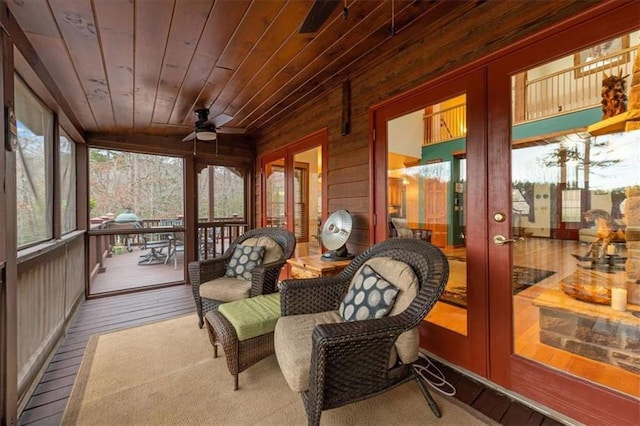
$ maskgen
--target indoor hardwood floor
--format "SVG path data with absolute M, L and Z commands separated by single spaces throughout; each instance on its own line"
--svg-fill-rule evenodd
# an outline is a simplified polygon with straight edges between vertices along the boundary
M 618 367 L 584 357 L 540 343 L 539 308 L 534 304 L 534 300 L 548 289 L 559 289 L 560 281 L 574 272 L 579 268 L 577 260 L 571 254 L 585 254 L 588 245 L 573 241 L 552 240 L 545 238 L 529 238 L 514 245 L 513 252 L 514 264 L 538 269 L 556 271 L 553 275 L 516 294 L 513 299 L 514 319 L 515 353 L 521 356 L 541 363 L 565 372 L 640 398 L 640 377 L 636 374 Z M 426 318 L 430 321 L 463 335 L 467 334 L 467 310 L 439 301 Z M 460 262 L 450 262 L 451 270 L 450 279 L 465 280 L 466 276 L 463 271 L 455 270 L 465 266 Z M 619 279 L 622 274 L 610 274 L 611 280 Z M 456 252 L 455 256 L 464 257 L 464 252 Z M 447 252 L 448 257 L 455 254 Z
M 64 339 L 31 397 L 24 408 L 19 420 L 18 425 L 39 425 L 56 426 L 60 425 L 65 407 L 83 358 L 86 345 L 91 335 L 111 332 L 117 330 L 172 318 L 194 312 L 195 308 L 190 286 L 185 285 L 88 300 L 81 305 Z M 505 425 L 538 425 L 551 426 L 561 424 L 531 409 L 440 363 L 435 361 L 445 375 L 447 380 L 454 385 L 457 391 L 455 398 L 499 423 Z
M 578 262 L 571 254 L 585 254 L 586 246 L 574 241 L 563 241 L 531 238 L 514 250 L 514 262 L 534 268 L 557 271 L 556 273 L 524 291 L 514 296 L 514 333 L 516 337 L 514 345 L 516 354 L 552 367 L 634 396 L 640 398 L 640 376 L 624 369 L 606 363 L 600 362 L 540 343 L 539 309 L 534 303 L 534 299 L 549 289 L 559 289 L 561 280 L 576 271 Z M 611 280 L 624 278 L 624 274 L 609 274 Z

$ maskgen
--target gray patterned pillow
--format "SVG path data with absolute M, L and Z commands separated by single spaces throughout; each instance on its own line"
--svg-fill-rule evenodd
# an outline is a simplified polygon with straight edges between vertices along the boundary
M 369 265 L 365 265 L 354 279 L 354 283 L 341 303 L 339 309 L 339 313 L 344 321 L 356 321 L 368 319 L 381 318 L 387 315 L 392 308 L 399 289 L 385 280 L 374 270 Z
M 257 265 L 261 264 L 265 251 L 265 246 L 245 246 L 241 244 L 238 244 L 227 266 L 225 274 L 228 277 L 237 277 L 238 279 L 251 280 L 251 272 Z

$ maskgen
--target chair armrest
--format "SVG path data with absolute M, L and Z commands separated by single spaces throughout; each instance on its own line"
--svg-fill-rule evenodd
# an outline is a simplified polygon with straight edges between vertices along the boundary
M 229 257 L 218 257 L 201 261 L 193 261 L 188 264 L 188 268 L 189 276 L 192 286 L 199 287 L 202 283 L 224 276 Z
M 250 298 L 259 295 L 272 293 L 276 291 L 276 283 L 282 267 L 286 262 L 284 259 L 282 260 L 276 261 L 265 264 L 260 264 L 253 268 L 251 272 L 252 280 L 252 287 L 250 293 Z
M 345 389 L 345 382 L 349 383 L 349 395 L 366 395 L 371 389 L 367 387 L 377 383 L 383 383 L 389 380 L 389 362 L 394 343 L 397 338 L 406 328 L 406 319 L 400 315 L 370 320 L 316 325 L 312 334 L 312 348 L 310 372 L 310 392 L 322 392 L 327 389 L 340 393 L 340 389 Z M 359 385 L 363 389 L 356 389 Z
M 354 342 L 372 340 L 377 340 L 388 335 L 392 336 L 392 342 L 399 335 L 408 330 L 407 323 L 406 313 L 375 319 L 325 324 L 320 324 L 315 327 L 312 335 L 313 345 L 330 345 L 347 340 Z
M 328 311 L 337 310 L 342 299 L 347 291 L 350 281 L 350 277 L 342 278 L 339 276 L 326 277 L 309 279 L 290 279 L 282 281 L 280 285 L 281 301 L 281 315 L 283 316 L 322 312 Z

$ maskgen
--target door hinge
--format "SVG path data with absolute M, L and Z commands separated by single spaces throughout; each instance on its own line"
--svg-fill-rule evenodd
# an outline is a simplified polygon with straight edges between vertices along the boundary
M 375 214 L 373 214 L 373 225 L 376 226 L 377 226 L 377 215 Z
M 373 141 L 377 140 L 376 139 L 376 131 L 377 130 L 373 129 L 372 136 Z

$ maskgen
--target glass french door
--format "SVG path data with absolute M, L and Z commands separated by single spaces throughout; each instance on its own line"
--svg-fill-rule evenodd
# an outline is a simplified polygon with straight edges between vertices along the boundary
M 266 162 L 263 168 L 264 172 L 264 205 L 263 226 L 270 227 L 287 227 L 286 195 L 284 158 L 280 157 L 273 160 Z
M 263 177 L 262 194 L 262 226 L 278 226 L 291 230 L 296 235 L 296 257 L 321 254 L 320 227 L 326 215 L 326 182 L 322 178 L 322 171 L 326 169 L 326 145 L 327 137 L 326 128 L 305 137 L 277 151 L 265 155 L 260 161 Z
M 438 84 L 375 110 L 375 242 L 391 238 L 423 238 L 442 249 L 449 259 L 450 275 L 445 292 L 421 326 L 422 346 L 429 351 L 479 374 L 486 375 L 487 347 L 486 319 L 487 289 L 486 270 L 485 192 L 487 187 L 485 172 L 486 159 L 483 100 L 484 96 L 483 72 L 475 72 L 444 84 Z
M 640 40 L 637 20 L 621 19 L 626 13 L 600 13 L 598 26 L 579 24 L 561 34 L 531 45 L 525 53 L 515 52 L 490 65 L 486 76 L 492 99 L 488 107 L 489 181 L 495 183 L 495 190 L 488 199 L 489 275 L 492 285 L 489 306 L 491 380 L 587 424 L 637 424 L 639 418 L 640 379 L 638 349 L 640 326 L 639 256 L 634 255 L 638 237 L 634 231 L 640 221 L 640 173 L 640 130 L 624 124 L 624 114 L 607 120 L 607 91 L 602 89 L 608 76 L 624 77 L 629 88 Z M 624 21 L 630 31 L 611 37 L 606 24 L 619 26 Z M 574 44 L 574 51 L 559 50 Z

